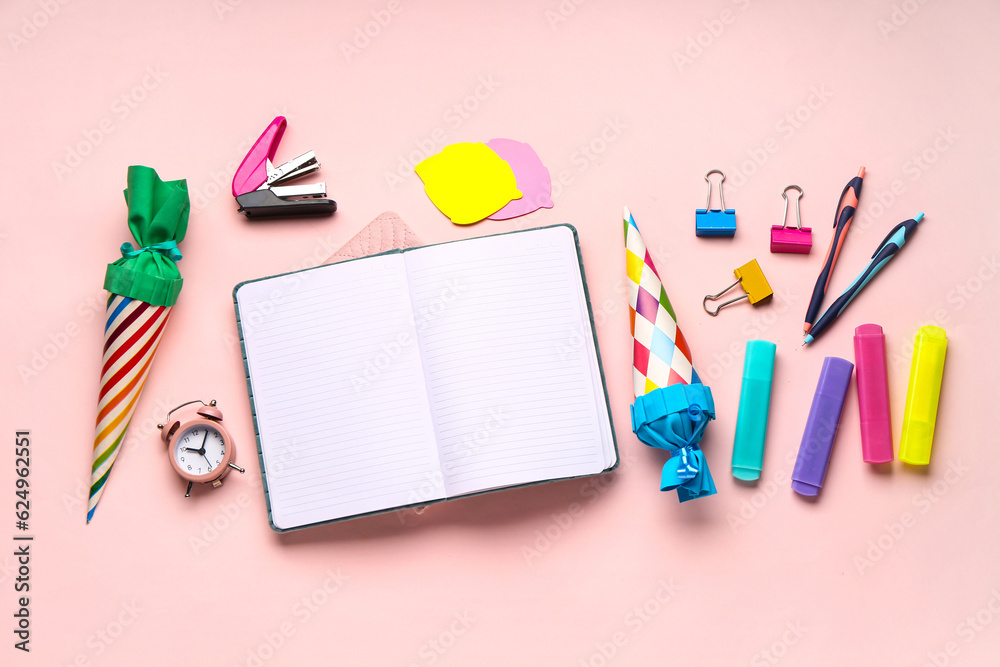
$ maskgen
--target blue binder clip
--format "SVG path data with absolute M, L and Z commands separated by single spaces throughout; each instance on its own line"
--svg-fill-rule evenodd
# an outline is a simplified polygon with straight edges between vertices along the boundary
M 734 236 L 736 232 L 736 223 L 735 210 L 725 208 L 722 184 L 725 179 L 725 175 L 721 170 L 713 169 L 706 174 L 705 179 L 708 184 L 708 195 L 705 209 L 696 209 L 696 236 Z M 720 203 L 721 209 L 711 209 L 712 183 L 708 176 L 716 172 L 722 176 L 719 182 Z

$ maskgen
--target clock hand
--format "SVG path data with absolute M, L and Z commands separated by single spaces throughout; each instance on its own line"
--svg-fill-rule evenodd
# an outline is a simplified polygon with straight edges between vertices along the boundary
M 207 463 L 208 468 L 208 472 L 211 472 L 213 468 L 212 468 L 210 459 L 207 456 L 204 451 L 203 449 L 201 453 L 201 454 L 205 459 Z
M 208 429 L 205 429 L 205 435 L 199 451 L 201 455 L 205 456 L 205 452 L 206 450 L 205 445 L 207 441 L 208 433 Z M 206 459 L 207 461 L 207 456 Z

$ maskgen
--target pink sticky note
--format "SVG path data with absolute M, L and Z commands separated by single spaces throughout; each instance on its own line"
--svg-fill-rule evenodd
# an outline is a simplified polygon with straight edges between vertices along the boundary
M 522 198 L 511 201 L 498 211 L 487 217 L 496 220 L 505 220 L 530 213 L 540 208 L 551 208 L 555 205 L 551 198 L 551 179 L 548 169 L 544 166 L 536 152 L 529 144 L 510 139 L 496 138 L 485 143 L 498 155 L 509 164 L 515 175 L 518 190 L 522 193 Z

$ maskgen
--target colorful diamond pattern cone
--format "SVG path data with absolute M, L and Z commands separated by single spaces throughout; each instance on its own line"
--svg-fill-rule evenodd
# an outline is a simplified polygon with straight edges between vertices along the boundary
M 630 411 L 633 431 L 645 445 L 666 451 L 670 454 L 661 471 L 660 491 L 676 490 L 680 502 L 713 495 L 716 489 L 700 444 L 709 421 L 715 419 L 715 408 L 710 388 L 703 384 L 693 366 L 690 348 L 676 321 L 676 317 L 659 276 L 633 217 L 626 206 L 623 214 L 629 291 L 630 322 L 633 339 L 633 380 L 635 399 Z
M 624 210 L 624 223 L 631 331 L 634 339 L 633 350 L 633 389 L 636 397 L 646 394 L 658 388 L 678 384 L 701 383 L 693 366 L 690 348 L 676 321 L 676 317 L 656 269 L 632 215 L 626 206 Z

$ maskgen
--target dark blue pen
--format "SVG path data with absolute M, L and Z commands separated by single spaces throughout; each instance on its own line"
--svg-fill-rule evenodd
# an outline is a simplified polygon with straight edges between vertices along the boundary
M 821 270 L 813 291 L 804 321 L 803 330 L 805 334 L 809 333 L 820 312 L 822 302 L 828 288 L 834 266 L 837 260 L 848 230 L 853 219 L 859 201 L 865 170 L 862 165 L 857 175 L 845 187 L 840 198 L 834 222 L 834 233 Z
M 861 273 L 813 326 L 810 331 L 805 337 L 804 344 L 810 343 L 824 331 L 840 314 L 874 276 L 895 256 L 904 244 L 913 235 L 924 215 L 921 211 L 915 218 L 900 223 L 892 229 L 872 256 L 871 261 Z

